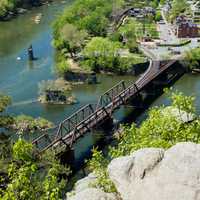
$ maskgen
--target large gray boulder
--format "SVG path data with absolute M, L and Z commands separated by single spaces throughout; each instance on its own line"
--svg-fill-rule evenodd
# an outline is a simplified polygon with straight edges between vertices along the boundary
M 69 198 L 66 199 L 68 200 L 117 200 L 117 198 L 114 194 L 108 193 L 106 193 L 99 189 L 95 188 L 87 188 L 89 189 L 82 190 L 82 191 L 77 193 L 73 196 Z
M 180 143 L 165 151 L 162 149 L 150 148 L 138 150 L 129 156 L 119 158 L 112 160 L 108 167 L 109 176 L 114 183 L 123 200 L 200 200 L 200 145 L 192 143 Z
M 72 194 L 67 194 L 67 200 L 115 200 L 119 199 L 115 196 L 115 194 L 110 193 L 106 193 L 99 189 L 93 187 L 94 182 L 95 184 L 96 179 L 95 175 L 91 173 L 86 177 L 78 181 L 77 182 L 75 185 L 74 192 L 73 190 Z

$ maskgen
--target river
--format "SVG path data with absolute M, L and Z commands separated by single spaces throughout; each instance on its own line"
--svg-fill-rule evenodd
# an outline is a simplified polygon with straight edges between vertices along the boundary
M 61 1 L 57 0 L 49 5 L 45 5 L 38 8 L 33 9 L 25 14 L 18 17 L 8 22 L 0 22 L 0 91 L 9 95 L 12 97 L 12 105 L 8 108 L 7 112 L 13 115 L 24 114 L 36 117 L 40 116 L 48 119 L 56 124 L 71 114 L 80 107 L 89 103 L 95 103 L 100 95 L 116 83 L 123 79 L 127 82 L 135 81 L 137 77 L 129 76 L 112 76 L 104 75 L 98 76 L 99 84 L 95 85 L 87 85 L 87 84 L 78 86 L 73 89 L 73 94 L 77 99 L 79 103 L 72 105 L 43 105 L 36 101 L 38 96 L 38 84 L 43 80 L 51 80 L 56 78 L 54 71 L 54 50 L 51 45 L 52 35 L 52 30 L 51 26 L 52 22 L 59 13 L 61 13 L 65 6 L 70 5 L 70 1 Z M 173 86 L 175 88 L 189 95 L 194 94 L 197 98 L 197 103 L 200 101 L 200 80 L 199 76 L 186 74 Z M 78 158 L 82 152 L 90 146 L 94 144 L 98 137 L 88 135 L 79 142 L 76 152 Z M 38 59 L 30 64 L 27 58 L 27 49 L 30 44 L 33 44 L 34 54 Z M 118 121 L 122 119 L 130 113 L 131 109 L 127 107 L 120 109 L 115 115 L 115 117 Z M 168 106 L 169 102 L 165 94 L 163 95 L 154 102 L 152 106 L 164 104 Z M 42 13 L 41 24 L 35 24 L 33 19 L 38 13 Z M 141 122 L 147 115 L 147 111 L 137 119 L 137 122 Z M 200 107 L 198 103 L 197 106 L 198 113 L 200 113 Z M 22 58 L 17 61 L 17 57 Z

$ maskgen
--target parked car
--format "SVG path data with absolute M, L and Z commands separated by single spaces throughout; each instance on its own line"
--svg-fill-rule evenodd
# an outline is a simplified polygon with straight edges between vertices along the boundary
M 161 20 L 157 23 L 160 24 L 165 24 L 164 20 Z

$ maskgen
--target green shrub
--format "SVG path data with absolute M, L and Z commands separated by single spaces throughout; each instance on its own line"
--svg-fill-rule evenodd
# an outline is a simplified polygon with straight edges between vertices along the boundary
M 97 186 L 95 187 L 100 187 L 104 189 L 108 186 L 112 186 L 112 182 L 109 182 L 108 176 L 102 176 L 101 174 L 106 172 L 106 167 L 111 159 L 121 156 L 126 156 L 139 149 L 144 148 L 151 148 L 149 147 L 162 148 L 166 149 L 180 142 L 189 142 L 200 143 L 200 118 L 195 118 L 190 122 L 185 123 L 179 119 L 176 115 L 170 114 L 168 109 L 163 106 L 153 108 L 149 111 L 149 115 L 147 119 L 142 123 L 140 127 L 137 127 L 134 123 L 130 126 L 123 126 L 122 133 L 118 135 L 117 140 L 117 145 L 110 147 L 109 152 L 109 159 L 105 160 L 105 158 L 101 152 L 94 151 L 92 160 L 90 164 L 92 166 L 91 171 L 92 169 L 97 177 Z M 194 97 L 189 97 L 185 96 L 181 93 L 176 91 L 171 94 L 170 98 L 172 101 L 172 106 L 170 109 L 175 108 L 179 111 L 184 111 L 190 114 L 195 114 L 194 103 Z M 104 183 L 107 184 L 102 187 L 100 181 L 102 177 Z
M 189 69 L 193 69 L 198 68 L 199 70 L 200 66 L 200 48 L 195 48 L 197 49 L 193 49 L 187 52 L 186 53 L 185 58 L 184 60 Z
M 97 187 L 101 189 L 106 192 L 110 193 L 111 192 L 116 192 L 116 189 L 114 185 L 110 179 L 109 179 L 107 170 L 107 166 L 109 162 L 108 161 L 104 156 L 102 152 L 103 151 L 98 151 L 97 149 L 93 149 L 92 152 L 92 159 L 88 161 L 88 165 L 90 170 L 97 176 L 97 180 L 96 181 L 93 185 L 95 187 Z
M 159 11 L 156 12 L 155 21 L 160 21 L 162 18 L 161 12 Z
M 16 0 L 1 0 L 0 3 L 0 17 L 4 17 L 8 12 L 9 11 L 13 11 L 14 7 L 15 9 L 16 4 Z
M 53 123 L 52 123 L 45 119 L 40 117 L 34 119 L 33 117 L 24 115 L 20 115 L 14 118 L 14 122 L 12 126 L 11 127 L 15 130 L 19 131 L 23 133 L 24 132 L 33 132 L 37 130 L 44 130 L 53 127 Z
M 11 200 L 9 199 L 16 200 L 18 199 L 23 200 L 27 200 L 25 199 L 34 200 L 36 199 L 41 200 L 49 199 L 54 200 L 61 200 L 63 197 L 63 193 L 67 182 L 66 178 L 65 181 L 60 175 L 68 176 L 70 172 L 69 168 L 65 167 L 58 162 L 55 158 L 55 154 L 52 152 L 47 152 L 41 156 L 37 156 L 35 151 L 33 145 L 21 139 L 19 139 L 14 145 L 11 150 L 12 154 L 11 159 L 8 164 L 7 171 L 8 180 L 6 181 L 7 186 L 4 190 L 0 189 L 0 199 Z M 5 163 L 2 159 L 1 161 Z

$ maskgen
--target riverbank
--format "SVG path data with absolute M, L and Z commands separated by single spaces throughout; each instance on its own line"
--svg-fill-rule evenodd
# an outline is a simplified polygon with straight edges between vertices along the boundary
M 156 29 L 154 8 L 145 11 L 148 15 L 148 20 L 145 21 L 145 31 L 141 29 L 142 23 L 139 19 L 139 14 L 132 16 L 130 10 L 125 2 L 122 2 L 113 7 L 112 2 L 91 1 L 91 5 L 96 9 L 91 9 L 83 0 L 76 0 L 69 9 L 67 9 L 55 20 L 53 30 L 54 30 L 53 41 L 53 45 L 56 49 L 58 53 L 57 57 L 58 63 L 56 67 L 61 77 L 65 72 L 69 71 L 71 66 L 69 60 L 73 60 L 78 66 L 84 70 L 87 69 L 96 72 L 101 72 L 101 71 L 118 74 L 129 74 L 136 65 L 145 62 L 145 57 L 139 49 L 139 42 L 145 37 L 153 38 L 158 36 L 158 33 Z M 116 23 L 117 18 L 123 19 L 119 27 Z M 96 29 L 93 28 L 93 20 L 96 20 Z M 82 10 L 85 10 L 86 16 L 85 14 L 81 15 Z M 97 12 L 100 20 L 96 19 Z M 123 9 L 126 10 L 123 14 L 121 13 Z M 138 9 L 142 14 L 143 10 Z M 87 19 L 87 15 L 92 16 Z M 116 27 L 111 27 L 114 23 Z M 99 13 L 98 8 L 102 11 Z M 110 29 L 114 29 L 111 33 Z M 125 20 L 123 15 L 126 15 Z
M 16 17 L 24 14 L 30 10 L 35 7 L 38 7 L 44 5 L 50 5 L 50 3 L 54 0 L 38 0 L 30 2 L 29 3 L 23 0 L 18 1 L 17 3 L 14 1 L 12 2 L 8 0 L 6 5 L 6 2 L 1 4 L 0 5 L 0 21 L 7 21 L 11 20 Z

